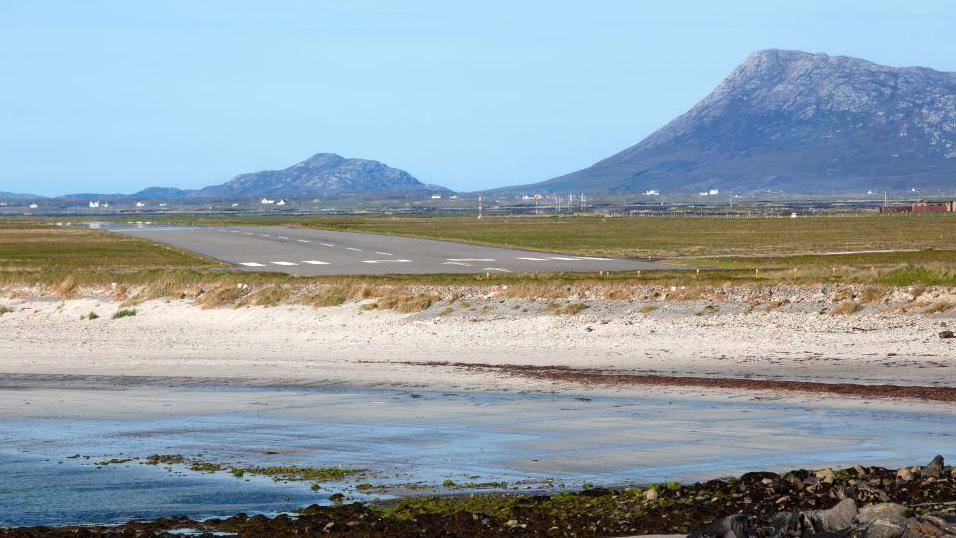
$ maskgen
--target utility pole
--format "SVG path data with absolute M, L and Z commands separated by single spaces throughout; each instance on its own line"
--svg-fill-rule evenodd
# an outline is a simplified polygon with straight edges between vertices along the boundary
M 478 199 L 478 219 L 480 220 L 482 217 L 482 196 L 483 195 L 479 194 Z

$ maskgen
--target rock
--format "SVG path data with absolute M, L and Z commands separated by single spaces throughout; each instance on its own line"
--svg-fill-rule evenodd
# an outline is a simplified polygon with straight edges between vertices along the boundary
M 909 511 L 905 506 L 894 503 L 880 503 L 862 508 L 857 515 L 857 521 L 864 525 L 868 525 L 872 522 L 878 520 L 882 520 L 896 523 L 902 534 L 902 528 L 905 526 Z
M 657 501 L 659 497 L 658 492 L 654 489 L 649 489 L 643 493 L 643 498 L 648 501 Z
M 777 505 L 782 505 L 790 502 L 791 498 L 788 496 L 783 496 L 781 497 L 775 501 Z
M 858 509 L 854 500 L 848 498 L 843 500 L 830 509 L 818 511 L 811 514 L 811 519 L 814 523 L 815 529 L 819 531 L 841 531 L 852 527 L 856 518 L 858 513 Z
M 858 464 L 853 467 L 855 473 L 858 478 L 864 478 L 867 476 L 867 472 L 865 468 Z
M 764 485 L 770 485 L 774 484 L 774 480 L 773 480 L 769 478 L 765 478 L 761 480 L 761 483 Z
M 945 330 L 938 333 L 939 338 L 945 339 L 949 339 L 956 338 L 956 333 L 954 333 L 954 331 L 949 330 Z
M 909 468 L 902 468 L 898 470 L 897 475 L 899 479 L 907 482 L 912 481 L 916 478 L 914 474 Z
M 700 532 L 689 535 L 688 538 L 748 538 L 756 535 L 756 529 L 751 521 L 744 514 L 737 514 L 719 519 L 704 527 Z
M 934 512 L 910 519 L 904 533 L 904 538 L 931 536 L 956 536 L 956 515 Z
M 943 471 L 945 466 L 943 456 L 937 454 L 928 465 L 922 468 L 921 473 L 923 477 L 927 477 L 938 478 L 942 477 Z
M 814 475 L 822 481 L 828 483 L 832 484 L 835 480 L 835 476 L 833 471 L 830 467 L 825 469 L 815 471 Z
M 866 538 L 901 538 L 904 534 L 907 523 L 905 520 L 901 523 L 881 518 L 878 518 L 867 524 L 863 532 L 862 536 Z

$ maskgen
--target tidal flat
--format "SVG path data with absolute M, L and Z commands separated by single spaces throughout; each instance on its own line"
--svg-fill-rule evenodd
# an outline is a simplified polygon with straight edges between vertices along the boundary
M 427 494 L 456 495 L 480 491 L 545 492 L 678 481 L 706 480 L 751 471 L 867 465 L 897 466 L 925 460 L 952 447 L 956 431 L 955 410 L 944 404 L 782 397 L 743 392 L 706 392 L 670 389 L 561 391 L 444 391 L 395 388 L 249 386 L 221 382 L 74 376 L 7 376 L 0 379 L 0 511 L 0 527 L 108 523 L 172 516 L 223 517 L 238 513 L 278 514 L 308 505 L 355 500 L 372 502 Z M 341 480 L 286 480 L 249 473 L 237 476 L 228 469 L 278 466 L 368 470 Z M 222 467 L 213 471 L 184 464 L 148 465 L 143 460 L 152 454 L 173 454 Z

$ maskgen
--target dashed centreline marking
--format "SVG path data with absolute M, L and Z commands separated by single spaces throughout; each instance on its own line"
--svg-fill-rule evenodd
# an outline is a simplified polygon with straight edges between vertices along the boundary
M 515 259 L 521 260 L 534 261 L 545 261 L 549 260 L 547 258 L 527 257 L 519 257 Z
M 361 249 L 356 248 L 352 247 L 346 247 L 346 250 L 361 252 Z
M 274 262 L 270 262 L 275 265 L 286 266 L 294 266 L 298 265 L 297 263 L 285 261 L 272 261 Z
M 326 243 L 321 243 L 319 244 L 325 246 L 329 247 L 333 247 L 336 245 L 332 244 Z
M 303 239 L 297 239 L 298 242 L 306 243 L 310 243 L 311 241 Z
M 412 260 L 404 259 L 387 259 L 383 260 L 362 260 L 362 263 L 376 264 L 379 263 L 411 263 Z
M 289 238 L 287 237 L 279 236 L 278 239 L 283 240 L 288 240 Z
M 392 256 L 395 254 L 384 252 L 375 252 L 375 254 L 387 256 Z
M 241 262 L 240 265 L 251 267 L 265 267 L 265 264 L 254 262 Z
M 489 258 L 448 258 L 447 261 L 452 262 L 492 262 L 497 261 L 497 259 Z
M 306 260 L 301 263 L 303 263 L 313 265 L 327 265 L 330 263 L 326 262 L 317 260 Z

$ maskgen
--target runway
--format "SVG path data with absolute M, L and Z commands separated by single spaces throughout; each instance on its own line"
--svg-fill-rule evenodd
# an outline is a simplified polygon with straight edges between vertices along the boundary
M 108 226 L 111 231 L 171 245 L 233 264 L 237 270 L 280 272 L 305 276 L 330 275 L 469 273 L 586 272 L 672 269 L 676 266 L 650 261 L 564 254 L 474 245 L 455 242 L 363 233 L 277 227 L 188 227 L 136 225 Z

